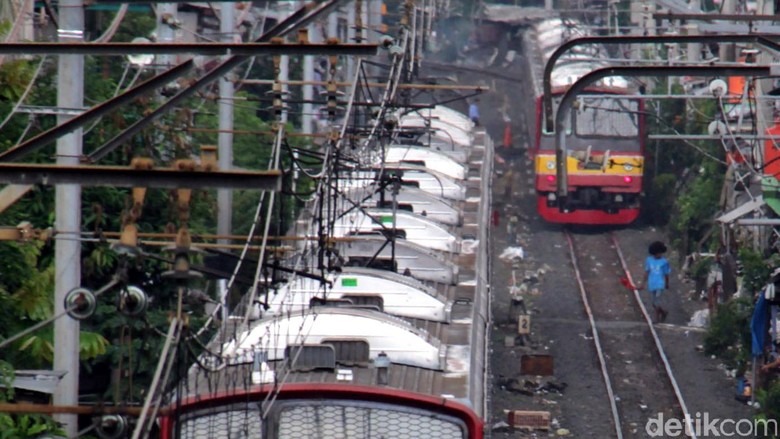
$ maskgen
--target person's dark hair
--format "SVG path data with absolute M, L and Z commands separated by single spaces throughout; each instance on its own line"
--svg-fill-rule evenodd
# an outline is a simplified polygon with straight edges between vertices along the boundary
M 667 248 L 663 242 L 659 241 L 654 241 L 656 242 L 651 243 L 648 249 L 649 254 L 652 255 L 662 254 L 666 252 Z

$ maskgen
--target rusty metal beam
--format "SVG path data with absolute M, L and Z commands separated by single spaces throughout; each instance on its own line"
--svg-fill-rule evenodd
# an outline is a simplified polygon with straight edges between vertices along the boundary
M 568 195 L 567 160 L 568 152 L 566 146 L 566 122 L 570 116 L 571 107 L 576 98 L 590 85 L 604 78 L 612 76 L 637 77 L 666 77 L 689 76 L 728 76 L 765 77 L 770 75 L 771 68 L 766 66 L 655 66 L 653 67 L 611 67 L 599 69 L 586 74 L 572 85 L 563 96 L 556 113 L 555 123 L 557 191 L 561 210 L 565 209 L 565 199 Z
M 139 416 L 142 407 L 113 406 L 55 405 L 43 404 L 21 403 L 0 403 L 0 412 L 12 414 L 25 413 L 54 414 L 59 414 L 63 413 L 89 415 L 114 414 L 123 414 L 133 416 Z M 161 409 L 160 414 L 165 414 L 170 409 Z
M 316 43 L 298 44 L 265 42 L 267 43 L 150 43 L 146 44 L 126 43 L 0 43 L 0 54 L 21 54 L 30 55 L 53 54 L 102 55 L 155 54 L 194 54 L 211 56 L 234 55 L 245 56 L 268 55 L 332 55 L 365 56 L 376 55 L 378 48 L 378 44 L 362 44 L 348 43 L 342 44 Z
M 576 46 L 600 44 L 608 45 L 621 44 L 653 44 L 688 43 L 755 43 L 771 50 L 780 52 L 780 44 L 775 41 L 780 36 L 772 34 L 751 34 L 749 35 L 674 35 L 652 36 L 622 36 L 600 37 L 585 37 L 569 40 L 555 50 L 546 63 L 543 75 L 543 110 L 547 129 L 554 129 L 552 110 L 552 91 L 551 76 L 556 62 L 564 53 Z M 709 74 L 701 73 L 704 77 Z
M 41 184 L 45 185 L 68 184 L 78 184 L 86 186 L 149 187 L 209 189 L 217 187 L 237 189 L 279 190 L 281 186 L 281 171 L 276 170 L 260 171 L 216 171 L 182 170 L 171 168 L 141 169 L 119 166 L 62 166 L 43 164 L 16 164 L 0 163 L 0 183 L 13 184 Z
M 475 85 L 452 85 L 430 84 L 420 84 L 402 83 L 398 85 L 398 89 L 429 90 L 456 90 L 479 91 L 490 91 L 490 87 Z M 325 86 L 331 83 L 327 81 L 308 81 L 292 80 L 286 81 L 264 80 L 247 80 L 238 81 L 244 84 L 255 85 L 270 85 L 278 82 L 284 85 L 302 86 L 303 85 L 320 85 Z M 383 88 L 387 87 L 387 83 L 361 83 L 360 85 L 366 87 L 379 88 Z M 336 81 L 335 85 L 341 87 L 348 87 L 352 86 L 352 82 L 342 82 Z

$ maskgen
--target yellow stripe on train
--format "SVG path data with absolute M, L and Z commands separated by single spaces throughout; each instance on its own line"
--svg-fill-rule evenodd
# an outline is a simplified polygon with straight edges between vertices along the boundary
M 606 165 L 604 162 L 605 154 L 592 154 L 586 163 L 583 157 L 569 156 L 567 166 L 569 174 L 593 175 L 600 174 L 629 175 L 642 175 L 644 158 L 636 156 L 610 155 L 606 157 Z M 535 168 L 537 175 L 556 174 L 555 155 L 544 154 L 536 155 L 535 164 Z

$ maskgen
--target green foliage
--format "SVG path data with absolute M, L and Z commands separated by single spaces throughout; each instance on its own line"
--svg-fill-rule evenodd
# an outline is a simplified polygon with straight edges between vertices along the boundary
M 0 99 L 16 102 L 22 96 L 30 81 L 35 70 L 35 66 L 26 60 L 7 60 L 3 63 L 3 67 L 0 71 Z
M 724 177 L 722 167 L 716 162 L 704 162 L 699 171 L 693 178 L 687 190 L 678 197 L 675 210 L 671 220 L 670 235 L 673 241 L 682 244 L 681 252 L 686 254 L 694 249 L 693 244 L 700 241 L 712 226 L 712 219 L 719 206 L 719 199 Z
M 30 414 L 14 415 L 0 412 L 0 439 L 18 439 L 35 438 L 45 433 L 59 437 L 64 437 L 64 432 L 52 418 L 46 415 Z M 3 388 L 0 392 L 0 402 L 4 403 L 13 401 L 15 392 L 14 393 L 13 384 L 15 376 L 15 371 L 13 367 L 10 363 L 0 360 L 0 384 Z
M 750 350 L 751 342 L 750 325 L 753 309 L 753 303 L 748 298 L 740 298 L 718 305 L 717 311 L 713 317 L 704 340 L 704 350 L 707 355 L 715 355 L 722 359 L 727 366 L 743 371 L 751 356 Z
M 770 274 L 773 268 L 778 265 L 778 256 L 774 255 L 770 259 L 766 259 L 762 254 L 747 247 L 742 247 L 739 252 L 738 257 L 743 266 L 743 287 L 750 293 L 755 293 L 761 290 L 767 282 Z
M 705 280 L 709 274 L 712 268 L 714 261 L 711 257 L 706 257 L 699 260 L 694 263 L 690 270 L 690 276 L 694 281 L 698 281 Z
M 758 389 L 756 392 L 756 400 L 760 406 L 760 411 L 754 418 L 758 422 L 755 437 L 766 438 L 776 438 L 777 436 L 770 434 L 774 431 L 772 427 L 773 423 L 780 424 L 780 381 L 775 380 L 765 389 Z M 765 430 L 763 427 L 765 421 L 770 428 Z M 765 432 L 771 435 L 764 435 Z

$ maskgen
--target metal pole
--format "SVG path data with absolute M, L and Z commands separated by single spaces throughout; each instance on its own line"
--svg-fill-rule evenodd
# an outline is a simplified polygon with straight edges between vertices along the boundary
M 232 72 L 228 72 L 219 79 L 218 121 L 219 125 L 218 144 L 218 163 L 220 170 L 226 171 L 232 169 L 233 159 L 233 139 L 234 117 L 233 108 L 234 86 L 232 79 Z M 222 235 L 228 235 L 232 233 L 232 207 L 233 191 L 229 189 L 217 189 L 217 196 L 217 234 Z M 231 2 L 222 2 L 220 8 L 220 23 L 221 41 L 226 42 L 233 42 L 235 25 L 234 11 L 235 3 Z M 228 295 L 226 279 L 220 279 L 218 283 L 218 291 L 220 299 L 223 325 L 227 323 L 228 311 L 226 300 Z M 230 244 L 230 239 L 222 239 L 217 242 L 224 245 Z M 224 56 L 225 62 L 230 56 Z
M 78 405 L 79 394 L 79 339 L 80 325 L 78 319 L 62 318 L 54 321 L 54 369 L 67 372 L 60 382 L 53 396 L 53 405 Z M 55 282 L 54 313 L 59 314 L 65 311 L 65 297 L 69 291 L 81 285 L 81 247 L 79 241 L 57 238 L 55 245 Z M 82 55 L 61 55 L 58 60 L 57 103 L 59 107 L 79 108 L 83 106 L 83 88 L 84 60 Z M 81 188 L 76 183 L 56 186 L 55 226 L 57 230 L 81 230 Z M 61 0 L 58 40 L 62 42 L 83 42 L 84 18 L 83 3 L 79 0 Z M 56 140 L 57 165 L 78 165 L 82 150 L 82 130 L 78 129 Z M 59 414 L 54 418 L 63 425 L 64 433 L 70 438 L 78 433 L 78 420 L 75 414 Z M 73 116 L 59 115 L 58 124 L 64 123 Z

